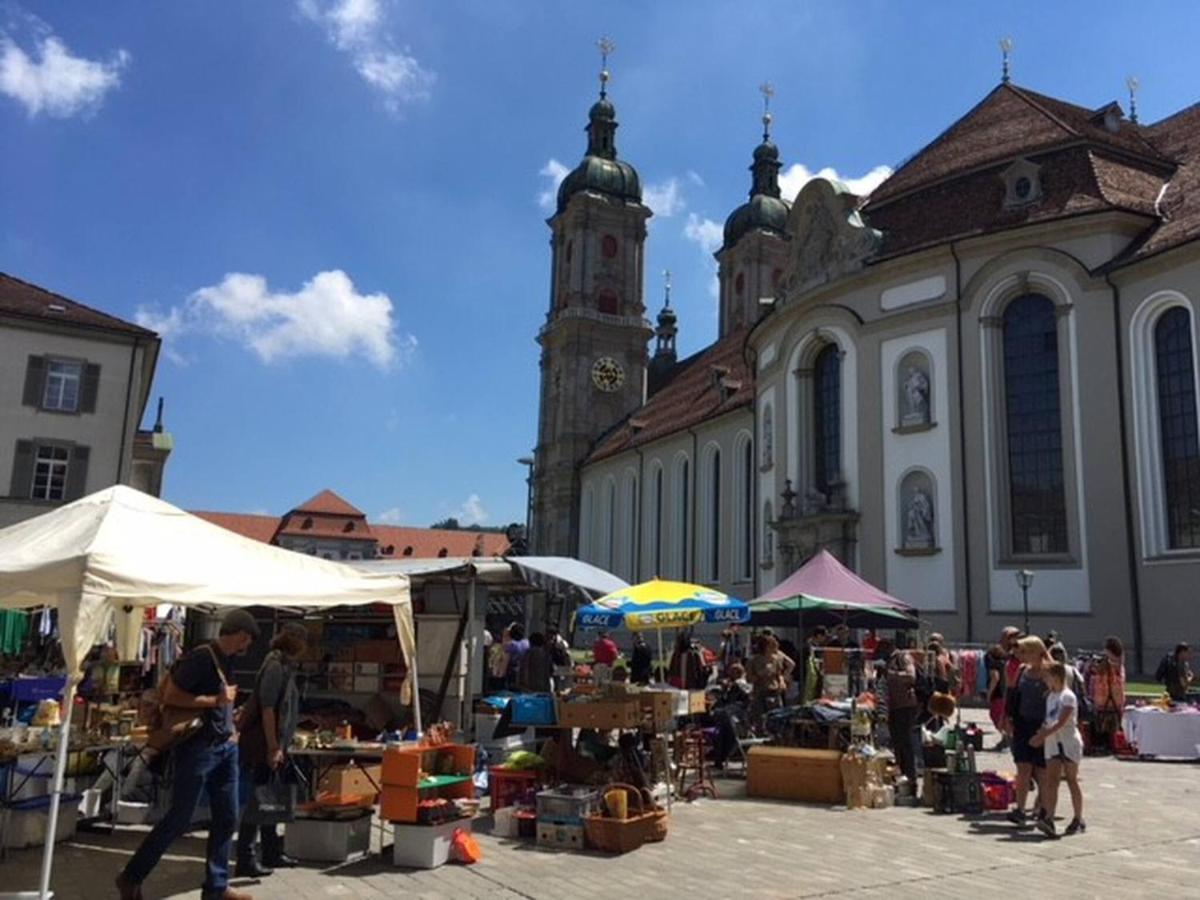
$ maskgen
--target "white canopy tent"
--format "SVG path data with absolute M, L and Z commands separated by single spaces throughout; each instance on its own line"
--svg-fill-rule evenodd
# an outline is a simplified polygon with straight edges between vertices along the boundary
M 189 514 L 165 502 L 124 486 L 115 486 L 0 531 L 0 608 L 13 609 L 48 606 L 56 608 L 68 677 L 47 833 L 54 835 L 66 761 L 71 710 L 84 659 L 93 646 L 104 639 L 111 622 L 117 621 L 119 635 L 127 637 L 140 626 L 142 607 L 168 603 L 201 608 L 258 606 L 309 609 L 384 603 L 392 607 L 402 652 L 409 664 L 408 677 L 417 729 L 421 729 L 415 666 L 416 655 L 409 582 L 403 574 L 354 570 L 341 564 L 311 557 L 246 538 Z M 48 897 L 54 842 L 48 838 L 43 859 L 40 897 Z

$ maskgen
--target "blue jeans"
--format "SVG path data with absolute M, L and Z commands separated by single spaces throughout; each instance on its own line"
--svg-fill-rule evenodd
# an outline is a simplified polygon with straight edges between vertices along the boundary
M 236 743 L 210 744 L 200 736 L 175 750 L 173 791 L 170 808 L 145 839 L 127 865 L 123 873 L 130 882 L 141 885 L 172 843 L 188 830 L 202 792 L 207 788 L 211 811 L 206 857 L 206 875 L 202 889 L 203 897 L 220 896 L 228 886 L 230 850 L 238 819 L 238 748 Z

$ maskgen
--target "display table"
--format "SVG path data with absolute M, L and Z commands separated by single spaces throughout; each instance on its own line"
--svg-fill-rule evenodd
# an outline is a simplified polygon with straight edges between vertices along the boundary
M 1129 742 L 1135 746 L 1140 756 L 1167 758 L 1200 759 L 1200 711 L 1193 707 L 1177 711 L 1167 712 L 1155 707 L 1130 708 L 1124 710 L 1123 729 Z
M 338 766 L 349 766 L 358 770 L 367 784 L 378 794 L 383 789 L 379 772 L 385 750 L 381 744 L 360 748 L 293 748 L 288 751 L 288 756 L 298 763 L 303 761 L 308 764 L 310 771 L 309 789 L 310 799 L 315 799 L 322 781 Z

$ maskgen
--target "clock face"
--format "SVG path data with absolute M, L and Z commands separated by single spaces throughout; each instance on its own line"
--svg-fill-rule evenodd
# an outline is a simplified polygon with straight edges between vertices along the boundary
M 607 392 L 613 392 L 619 389 L 624 380 L 624 372 L 620 364 L 610 357 L 600 357 L 592 366 L 591 375 L 593 382 L 597 389 Z

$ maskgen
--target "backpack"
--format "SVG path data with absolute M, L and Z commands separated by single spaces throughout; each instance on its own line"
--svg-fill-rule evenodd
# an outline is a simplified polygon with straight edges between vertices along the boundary
M 1173 653 L 1164 655 L 1157 668 L 1154 676 L 1156 681 L 1165 684 L 1172 675 L 1172 670 L 1174 667 L 1174 662 Z

